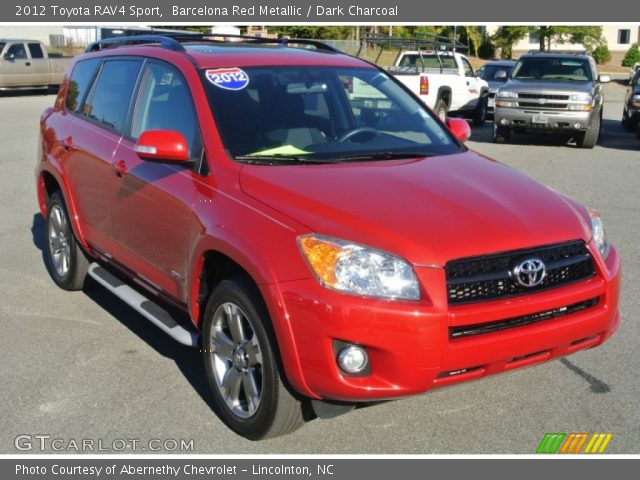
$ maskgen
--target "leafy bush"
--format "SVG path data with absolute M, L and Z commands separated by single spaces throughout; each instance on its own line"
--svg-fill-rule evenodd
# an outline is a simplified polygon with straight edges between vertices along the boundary
M 593 50 L 592 55 L 597 64 L 599 65 L 608 63 L 611 59 L 611 54 L 606 44 L 597 47 Z
M 479 45 L 478 51 L 478 57 L 485 59 L 491 59 L 495 58 L 496 48 L 494 44 L 490 40 L 486 39 Z
M 634 43 L 629 49 L 626 53 L 622 63 L 623 66 L 632 67 L 635 65 L 633 64 L 640 62 L 640 49 L 637 43 Z

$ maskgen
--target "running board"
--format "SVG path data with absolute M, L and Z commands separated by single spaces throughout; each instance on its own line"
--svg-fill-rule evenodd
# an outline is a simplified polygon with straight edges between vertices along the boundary
M 148 320 L 181 344 L 188 346 L 194 347 L 198 346 L 199 334 L 195 329 L 191 330 L 184 327 L 167 311 L 161 306 L 143 295 L 128 285 L 122 280 L 111 273 L 105 268 L 97 263 L 93 263 L 89 266 L 88 274 L 95 280 L 143 316 Z

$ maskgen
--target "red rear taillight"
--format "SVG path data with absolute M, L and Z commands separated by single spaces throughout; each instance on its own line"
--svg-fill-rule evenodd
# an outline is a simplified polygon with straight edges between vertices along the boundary
M 428 77 L 426 76 L 421 76 L 420 79 L 420 95 L 428 95 L 429 93 L 429 84 Z

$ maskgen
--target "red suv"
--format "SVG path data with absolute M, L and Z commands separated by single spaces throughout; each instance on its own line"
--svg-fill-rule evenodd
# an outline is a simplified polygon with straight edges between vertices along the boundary
M 532 365 L 603 343 L 619 325 L 620 259 L 606 238 L 600 217 L 594 212 L 506 166 L 468 150 L 463 144 L 470 132 L 465 120 L 451 118 L 446 126 L 409 91 L 382 69 L 313 41 L 144 36 L 97 42 L 73 61 L 53 108 L 42 114 L 37 187 L 39 205 L 46 222 L 48 267 L 55 282 L 66 290 L 81 289 L 87 274 L 179 342 L 201 348 L 214 400 L 226 425 L 252 440 L 287 433 L 303 423 L 303 405 L 311 404 L 319 416 L 338 414 L 353 404 L 422 393 L 430 389 Z

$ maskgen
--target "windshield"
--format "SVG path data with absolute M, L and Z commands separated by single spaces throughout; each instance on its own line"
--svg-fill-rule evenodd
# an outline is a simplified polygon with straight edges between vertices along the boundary
M 586 59 L 578 58 L 528 57 L 519 60 L 514 69 L 512 75 L 512 79 L 525 80 L 550 80 L 573 81 L 592 81 L 591 70 L 589 63 Z
M 235 159 L 245 161 L 267 157 L 287 157 L 298 160 L 344 161 L 370 158 L 380 159 L 440 155 L 458 152 L 461 147 L 426 108 L 383 72 L 370 68 L 353 68 L 285 66 L 279 67 L 250 67 L 203 70 L 203 81 L 207 88 L 211 107 L 225 147 Z
M 478 72 L 478 76 L 483 79 L 487 81 L 499 81 L 506 82 L 507 78 L 511 72 L 514 66 L 504 65 L 484 65 Z M 496 74 L 501 71 L 503 71 L 506 73 L 506 77 L 502 78 L 496 78 Z

